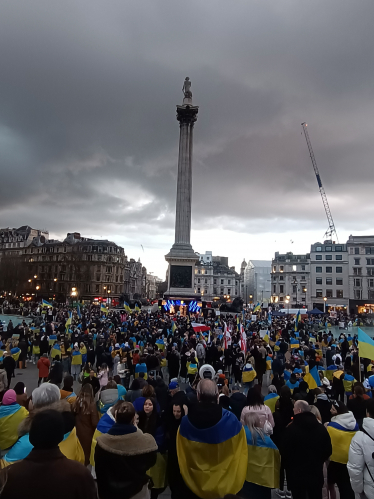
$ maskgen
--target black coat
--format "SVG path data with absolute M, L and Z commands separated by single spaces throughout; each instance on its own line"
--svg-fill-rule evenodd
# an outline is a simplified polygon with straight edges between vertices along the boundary
M 294 415 L 293 421 L 285 430 L 280 449 L 282 461 L 286 471 L 287 481 L 287 485 L 289 489 L 297 487 L 305 487 L 309 484 L 319 485 L 322 487 L 324 482 L 323 469 L 324 462 L 331 456 L 332 452 L 331 440 L 327 429 L 318 421 L 313 413 L 309 412 Z
M 243 409 L 247 404 L 247 400 L 246 396 L 242 393 L 238 392 L 231 394 L 230 400 L 230 404 L 233 412 L 240 421 L 240 419 L 241 413 Z

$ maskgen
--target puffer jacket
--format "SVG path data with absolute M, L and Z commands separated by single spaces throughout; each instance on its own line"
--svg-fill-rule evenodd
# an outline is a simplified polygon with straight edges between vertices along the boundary
M 374 418 L 365 418 L 363 421 L 363 431 L 358 431 L 352 439 L 350 446 L 347 467 L 350 477 L 352 489 L 357 494 L 364 492 L 367 499 L 374 499 L 374 461 L 373 457 L 374 449 Z

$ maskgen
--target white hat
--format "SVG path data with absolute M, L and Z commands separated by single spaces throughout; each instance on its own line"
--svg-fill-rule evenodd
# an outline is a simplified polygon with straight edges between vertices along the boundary
M 76 343 L 75 342 L 74 347 L 79 347 L 78 343 Z

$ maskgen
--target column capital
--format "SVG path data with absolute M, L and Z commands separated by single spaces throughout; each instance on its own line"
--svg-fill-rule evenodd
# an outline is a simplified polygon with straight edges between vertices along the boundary
M 198 106 L 193 106 L 187 105 L 179 106 L 178 104 L 177 109 L 177 119 L 180 123 L 180 125 L 185 124 L 189 124 L 193 125 L 197 120 L 198 108 L 199 110 Z

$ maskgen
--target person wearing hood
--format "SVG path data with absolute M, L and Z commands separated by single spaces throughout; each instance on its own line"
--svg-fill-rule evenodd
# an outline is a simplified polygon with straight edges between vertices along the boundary
M 18 426 L 27 416 L 29 414 L 25 407 L 17 403 L 17 393 L 13 390 L 8 390 L 3 397 L 2 405 L 0 407 L 0 449 L 3 451 L 10 448 L 18 439 Z
M 322 384 L 322 387 L 315 388 L 314 392 L 316 396 L 316 400 L 314 404 L 320 412 L 323 424 L 331 420 L 331 408 L 332 404 L 324 390 Z M 325 377 L 326 381 L 328 381 Z
M 17 499 L 21 497 L 27 497 L 31 499 L 37 499 L 44 496 L 47 490 L 53 491 L 53 499 L 63 499 L 67 497 L 78 497 L 88 499 L 95 499 L 97 495 L 95 483 L 88 470 L 82 465 L 66 458 L 58 447 L 64 439 L 64 423 L 62 415 L 58 412 L 53 410 L 46 410 L 35 415 L 31 425 L 29 438 L 32 449 L 28 456 L 22 461 L 1 471 L 0 478 L 1 498 L 6 499 Z M 40 470 L 43 470 L 43 478 L 41 479 Z M 65 480 L 61 480 L 61 476 L 65 477 Z
M 98 408 L 100 417 L 104 415 L 110 407 L 112 407 L 120 398 L 116 382 L 112 380 L 113 381 L 109 381 L 105 388 L 101 389 L 100 396 L 98 403 Z
M 248 391 L 248 390 L 252 388 L 254 384 L 254 379 L 256 378 L 257 374 L 251 363 L 247 362 L 245 365 L 242 372 L 242 381 L 244 389 L 243 392 L 246 396 Z
M 374 400 L 371 399 L 366 402 L 366 418 L 363 419 L 362 430 L 357 432 L 351 441 L 348 458 L 347 469 L 350 477 L 350 481 L 353 491 L 361 498 L 374 499 L 374 461 L 373 457 L 374 451 Z
M 323 467 L 325 461 L 329 458 L 332 453 L 332 448 L 330 436 L 327 430 L 317 419 L 314 414 L 310 412 L 310 406 L 304 401 L 300 400 L 295 402 L 294 409 L 294 417 L 292 422 L 285 430 L 284 437 L 280 449 L 282 461 L 286 471 L 287 483 L 287 487 L 292 493 L 293 499 L 303 499 L 307 497 L 315 499 L 322 499 L 322 488 L 324 484 Z M 302 456 L 295 450 L 300 448 L 302 444 Z
M 82 365 L 82 354 L 80 350 L 79 345 L 78 343 L 74 343 L 74 348 L 71 355 L 71 373 L 75 381 L 78 377 L 81 371 Z
M 95 398 L 96 394 L 100 391 L 100 383 L 93 368 L 90 368 L 89 375 L 83 379 L 82 386 L 82 387 L 87 384 L 91 385 L 93 390 L 94 396 Z
M 349 449 L 352 439 L 359 428 L 352 412 L 348 411 L 345 405 L 340 402 L 334 402 L 331 408 L 332 417 L 330 422 L 325 424 L 330 435 L 332 446 L 332 453 L 328 467 L 327 472 L 328 487 L 330 491 L 330 496 L 334 498 L 335 487 L 335 483 L 339 490 L 341 499 L 354 499 L 355 495 L 351 487 L 347 466 Z

